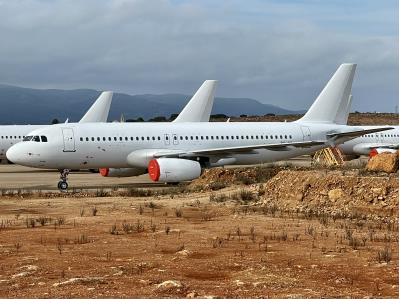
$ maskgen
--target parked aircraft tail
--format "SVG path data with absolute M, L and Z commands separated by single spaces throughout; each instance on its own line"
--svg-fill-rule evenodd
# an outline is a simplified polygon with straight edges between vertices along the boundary
M 201 86 L 177 117 L 173 122 L 208 122 L 210 117 L 211 111 L 213 106 L 214 98 L 217 82 L 216 80 L 206 80 Z
M 349 110 L 351 101 L 350 97 L 353 80 L 356 68 L 356 64 L 351 64 L 347 63 L 340 66 L 324 88 L 307 112 L 298 122 L 309 122 L 332 123 L 340 124 L 345 118 L 345 116 Z
M 104 122 L 107 122 L 107 120 L 113 95 L 113 92 L 109 91 L 105 91 L 101 93 L 101 94 L 79 122 L 80 123 Z

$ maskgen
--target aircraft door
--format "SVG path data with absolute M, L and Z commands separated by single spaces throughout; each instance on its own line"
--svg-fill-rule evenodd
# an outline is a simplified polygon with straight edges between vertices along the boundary
M 62 150 L 65 152 L 74 152 L 76 151 L 75 146 L 75 142 L 73 129 L 71 128 L 62 128 L 63 140 L 64 149 Z
M 302 126 L 300 127 L 303 135 L 303 140 L 306 141 L 310 141 L 311 139 L 311 132 L 309 127 L 306 126 Z

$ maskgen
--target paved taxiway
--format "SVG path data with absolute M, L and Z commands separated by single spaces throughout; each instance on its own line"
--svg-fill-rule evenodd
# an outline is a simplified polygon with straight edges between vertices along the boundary
M 49 190 L 56 190 L 59 179 L 59 172 L 55 170 L 45 170 L 26 167 L 15 165 L 0 164 L 0 189 L 18 189 Z M 104 188 L 125 187 L 133 187 L 164 186 L 164 184 L 156 183 L 152 182 L 146 174 L 140 176 L 119 178 L 115 177 L 103 177 L 98 173 L 92 173 L 86 170 L 71 172 L 68 179 L 69 188 L 86 189 Z M 283 165 L 287 163 L 299 166 L 310 166 L 310 160 L 307 156 L 295 159 L 273 163 L 276 165 L 278 164 Z M 228 166 L 231 167 L 238 167 L 236 166 Z

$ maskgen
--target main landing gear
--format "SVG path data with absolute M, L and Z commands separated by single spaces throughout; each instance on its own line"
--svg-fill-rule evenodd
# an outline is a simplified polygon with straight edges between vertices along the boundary
M 58 183 L 58 189 L 61 191 L 66 191 L 68 188 L 67 177 L 70 171 L 70 169 L 62 169 L 64 170 L 60 170 L 60 181 Z

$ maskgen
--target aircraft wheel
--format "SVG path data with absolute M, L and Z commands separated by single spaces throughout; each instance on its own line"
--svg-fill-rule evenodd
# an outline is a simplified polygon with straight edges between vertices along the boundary
M 68 188 L 68 183 L 64 181 L 60 181 L 58 184 L 58 188 L 62 191 L 66 191 Z

